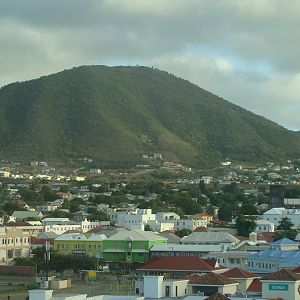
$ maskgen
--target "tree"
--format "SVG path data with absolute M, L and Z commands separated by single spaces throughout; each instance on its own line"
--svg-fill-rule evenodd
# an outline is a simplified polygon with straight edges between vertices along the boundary
M 222 220 L 227 221 L 231 221 L 232 219 L 232 215 L 233 209 L 231 205 L 227 203 L 223 203 L 220 208 L 218 213 L 219 215 L 219 219 Z
M 200 180 L 199 185 L 199 189 L 202 194 L 205 194 L 206 189 L 205 184 L 203 180 Z
M 5 202 L 4 206 L 3 204 L 3 209 L 6 214 L 10 215 L 15 211 L 17 211 L 26 210 L 20 206 L 16 201 L 7 201 L 9 202 Z
M 279 239 L 287 238 L 291 240 L 295 240 L 297 233 L 297 231 L 295 230 L 284 230 L 282 231 L 276 231 L 274 241 L 281 240 Z
M 256 221 L 255 217 L 250 216 L 246 216 L 242 214 L 239 214 L 236 221 L 236 227 L 238 234 L 239 235 L 248 237 L 250 233 L 254 231 L 256 227 Z
M 257 215 L 258 213 L 258 212 L 255 206 L 251 203 L 247 202 L 248 203 L 243 203 L 243 205 L 242 205 L 240 210 L 240 214 L 247 215 Z
M 283 217 L 279 222 L 279 224 L 277 228 L 279 230 L 287 230 L 285 231 L 291 230 L 294 225 L 288 217 Z
M 146 224 L 144 228 L 144 231 L 154 231 L 150 228 L 152 227 L 148 224 Z
M 192 233 L 192 231 L 188 229 L 182 229 L 175 232 L 175 234 L 181 238 L 188 235 Z

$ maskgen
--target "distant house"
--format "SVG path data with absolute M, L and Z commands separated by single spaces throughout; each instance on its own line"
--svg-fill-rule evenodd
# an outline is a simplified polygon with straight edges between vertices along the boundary
M 194 232 L 189 235 L 182 238 L 181 241 L 182 244 L 198 244 L 223 245 L 227 248 L 233 247 L 241 241 L 235 237 L 227 232 Z
M 203 259 L 199 257 L 191 256 L 167 256 L 169 257 L 156 258 L 151 260 L 143 266 L 137 269 L 138 272 L 143 275 L 162 275 L 167 274 L 172 275 L 173 278 L 181 278 L 192 273 L 201 273 L 220 272 L 226 270 L 216 262 L 208 259 Z
M 261 274 L 273 272 L 279 270 L 283 268 L 292 269 L 296 266 L 300 265 L 300 250 L 267 250 L 256 253 L 249 254 L 248 259 L 248 264 L 246 268 L 248 271 L 253 272 L 257 274 Z
M 13 218 L 15 218 L 16 222 L 29 221 L 27 220 L 34 219 L 38 219 L 38 220 L 42 219 L 43 215 L 41 212 L 37 211 L 14 211 L 12 215 Z

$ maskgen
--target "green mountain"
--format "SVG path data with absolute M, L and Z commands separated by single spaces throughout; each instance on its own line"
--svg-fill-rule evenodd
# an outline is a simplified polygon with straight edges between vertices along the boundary
M 189 82 L 162 71 L 144 67 L 125 67 L 83 66 L 30 81 L 10 84 L 0 89 L 0 157 L 19 159 L 37 159 L 60 160 L 88 156 L 103 162 L 136 162 L 141 160 L 141 155 L 159 152 L 168 159 L 194 165 L 213 162 L 228 157 L 233 160 L 254 162 L 275 159 L 300 157 L 300 136 L 262 117 L 256 115 L 196 86 Z

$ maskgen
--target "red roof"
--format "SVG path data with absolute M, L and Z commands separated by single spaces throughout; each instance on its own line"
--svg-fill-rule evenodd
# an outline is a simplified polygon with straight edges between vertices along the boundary
M 230 278 L 238 278 L 236 279 L 245 278 L 252 278 L 256 277 L 253 273 L 246 271 L 240 268 L 236 267 L 236 268 L 231 269 L 221 274 L 223 275 Z
M 31 236 L 31 245 L 44 245 L 47 243 L 45 242 L 49 242 L 52 246 L 54 243 L 54 239 L 40 239 L 34 236 Z
M 204 259 L 197 257 L 169 256 L 170 257 L 159 258 L 149 262 L 138 270 L 144 271 L 148 270 L 171 271 L 180 271 L 199 272 L 203 271 L 208 272 L 215 270 L 216 268 L 212 266 Z
M 300 274 L 300 266 L 299 266 L 292 270 L 293 272 L 298 274 L 299 272 Z
M 300 275 L 293 272 L 289 270 L 285 269 L 282 269 L 278 271 L 273 273 L 269 274 L 263 278 L 261 279 L 264 280 L 270 280 L 287 281 L 296 281 L 300 280 Z
M 262 284 L 260 280 L 260 278 L 255 278 L 249 286 L 247 290 L 247 292 L 256 292 L 254 293 L 262 292 Z
M 13 227 L 24 226 L 32 226 L 30 223 L 26 222 L 10 222 L 6 225 Z
M 209 230 L 207 228 L 203 226 L 201 226 L 197 227 L 194 231 L 195 232 L 206 232 Z
M 204 213 L 199 213 L 192 215 L 194 216 L 198 216 L 203 217 L 201 216 L 206 217 L 212 217 L 214 216 Z
M 257 239 L 260 240 L 264 240 L 268 242 L 269 243 L 273 242 L 275 238 L 275 233 L 273 232 L 261 232 L 263 233 L 259 233 L 257 236 Z
M 219 274 L 213 273 L 215 272 L 211 272 L 204 275 L 191 274 L 193 275 L 191 276 L 186 277 L 189 279 L 189 284 L 196 284 L 215 285 L 223 285 L 232 284 L 236 283 L 236 282 L 229 278 L 225 276 Z

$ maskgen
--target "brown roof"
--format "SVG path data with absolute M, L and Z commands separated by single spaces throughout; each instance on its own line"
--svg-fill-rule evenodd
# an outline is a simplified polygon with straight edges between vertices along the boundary
M 44 245 L 47 243 L 45 242 L 49 242 L 52 246 L 54 243 L 54 239 L 40 239 L 34 236 L 31 236 L 31 244 L 34 245 Z
M 253 273 L 246 271 L 240 268 L 236 267 L 236 268 L 231 269 L 221 274 L 223 275 L 230 278 L 252 278 L 256 277 Z
M 259 293 L 257 292 L 262 292 L 262 284 L 260 280 L 260 278 L 255 278 L 249 286 L 247 290 L 247 292 L 254 292 Z
M 26 222 L 11 222 L 7 223 L 7 226 L 15 227 L 24 226 L 32 226 L 30 223 Z
M 289 270 L 283 269 L 282 269 L 278 271 L 268 275 L 261 279 L 264 280 L 271 280 L 288 281 L 296 281 L 300 280 L 300 275 L 293 272 Z
M 300 266 L 297 267 L 292 270 L 294 273 L 300 273 Z
M 229 300 L 231 299 L 219 293 L 216 293 L 212 295 L 207 298 L 203 299 L 206 300 Z
M 191 257 L 175 256 L 166 257 L 160 258 L 150 261 L 146 264 L 138 269 L 142 271 L 144 270 L 148 270 L 171 271 L 175 271 L 204 272 L 210 272 L 214 270 L 220 268 L 215 268 L 209 264 L 212 262 L 208 262 L 204 259 L 197 257 L 189 256 Z
M 225 276 L 211 272 L 204 275 L 201 275 L 193 274 L 189 277 L 186 277 L 189 279 L 189 283 L 192 284 L 198 284 L 217 285 L 223 285 L 232 284 L 236 283 L 236 282 L 229 278 Z
M 208 232 L 208 229 L 204 226 L 200 226 L 198 227 L 193 231 L 196 232 Z
M 260 240 L 264 240 L 268 242 L 269 243 L 273 242 L 275 238 L 275 233 L 273 232 L 261 232 L 263 233 L 259 233 L 257 236 L 257 239 Z

